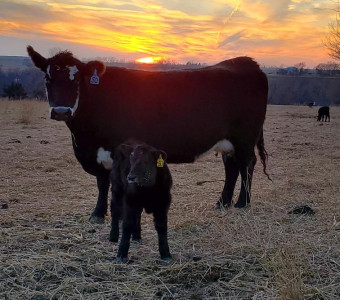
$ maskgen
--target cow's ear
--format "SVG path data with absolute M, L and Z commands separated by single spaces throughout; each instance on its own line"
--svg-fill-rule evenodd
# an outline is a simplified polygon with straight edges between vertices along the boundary
M 35 66 L 39 68 L 44 72 L 46 72 L 47 68 L 47 59 L 34 50 L 32 46 L 27 46 L 27 51 L 29 55 Z
M 90 76 L 94 75 L 94 74 L 100 77 L 105 73 L 106 67 L 104 63 L 100 61 L 91 61 L 87 63 L 86 63 L 84 67 L 84 71 L 85 75 Z

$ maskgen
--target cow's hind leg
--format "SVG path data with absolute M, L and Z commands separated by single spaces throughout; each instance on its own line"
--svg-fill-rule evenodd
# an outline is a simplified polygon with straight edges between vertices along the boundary
M 225 184 L 219 200 L 216 204 L 215 209 L 219 209 L 223 207 L 230 207 L 232 202 L 233 195 L 235 187 L 239 174 L 239 167 L 234 157 L 231 157 L 226 154 L 222 154 L 222 157 L 225 169 Z
M 109 172 L 108 172 L 96 177 L 97 178 L 97 185 L 99 193 L 96 207 L 95 208 L 90 217 L 90 222 L 92 223 L 96 223 L 100 224 L 104 223 L 104 219 L 107 212 L 107 201 L 110 182 Z
M 237 208 L 243 208 L 249 205 L 251 196 L 251 190 L 252 178 L 255 165 L 257 160 L 255 155 L 253 152 L 252 157 L 252 158 L 249 163 L 243 162 L 245 163 L 240 163 L 241 183 L 241 188 L 238 200 L 234 206 Z

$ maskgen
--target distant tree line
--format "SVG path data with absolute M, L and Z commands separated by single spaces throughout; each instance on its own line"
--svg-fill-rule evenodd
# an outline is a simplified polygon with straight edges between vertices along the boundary
M 318 64 L 310 74 L 311 70 L 305 68 L 306 63 L 298 63 L 291 67 L 285 68 L 281 67 L 276 71 L 280 76 L 275 79 L 268 75 L 270 92 L 269 103 L 276 104 L 301 104 L 315 101 L 327 105 L 332 103 L 339 105 L 340 103 L 336 96 L 340 93 L 336 87 L 340 85 L 337 83 L 340 79 L 340 64 L 332 62 Z M 0 65 L 0 96 L 15 100 L 19 99 L 28 98 L 42 100 L 46 100 L 44 77 L 43 72 L 33 66 L 23 69 L 15 69 L 4 71 L 3 72 Z M 147 65 L 148 64 L 137 64 L 133 62 L 110 61 L 106 61 L 107 64 L 122 67 L 149 70 L 177 70 L 189 68 L 199 68 L 205 66 L 205 64 L 190 62 L 186 64 L 177 64 L 171 61 L 163 61 L 159 63 Z M 318 78 L 325 77 L 324 79 L 332 82 L 329 91 L 326 91 L 324 86 L 320 85 Z M 295 80 L 296 76 L 304 75 L 306 74 L 314 76 L 301 76 L 301 80 Z M 327 82 L 322 81 L 324 85 Z M 291 77 L 292 80 L 287 80 Z
M 4 72 L 0 65 L 0 96 L 15 100 L 26 98 L 29 98 L 41 100 L 45 100 L 46 98 L 44 79 L 44 75 L 41 71 L 36 68 L 30 68 L 23 70 L 17 69 Z

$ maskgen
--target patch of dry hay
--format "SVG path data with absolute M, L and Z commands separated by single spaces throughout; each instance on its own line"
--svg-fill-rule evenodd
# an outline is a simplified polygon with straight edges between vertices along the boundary
M 0 106 L 0 120 L 2 131 L 0 139 L 1 165 L 0 188 L 0 204 L 8 203 L 8 209 L 0 209 L 0 299 L 214 299 L 340 299 L 340 240 L 339 171 L 340 141 L 334 137 L 340 137 L 340 108 L 331 108 L 331 122 L 320 125 L 311 116 L 316 112 L 307 107 L 269 106 L 265 129 L 265 143 L 270 156 L 268 169 L 274 182 L 269 182 L 258 164 L 255 171 L 252 206 L 245 210 L 232 209 L 220 211 L 212 210 L 223 186 L 223 168 L 220 157 L 211 156 L 189 165 L 170 165 L 174 180 L 173 201 L 169 214 L 169 243 L 174 259 L 169 265 L 159 261 L 156 236 L 151 216 L 143 214 L 142 227 L 142 245 L 131 244 L 129 265 L 116 264 L 114 260 L 118 245 L 108 242 L 109 228 L 109 215 L 104 225 L 89 224 L 88 218 L 95 204 L 97 193 L 94 178 L 84 172 L 74 157 L 69 133 L 64 123 L 47 120 L 48 104 L 28 102 L 35 106 L 29 124 L 18 122 L 22 103 L 1 101 Z M 299 216 L 286 214 L 294 207 L 305 203 L 317 211 L 314 216 Z M 201 185 L 196 184 L 202 181 L 209 181 Z

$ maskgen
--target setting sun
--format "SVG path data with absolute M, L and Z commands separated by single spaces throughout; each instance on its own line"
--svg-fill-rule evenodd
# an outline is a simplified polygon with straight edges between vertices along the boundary
M 136 58 L 135 62 L 147 64 L 151 64 L 159 62 L 162 59 L 159 57 L 145 57 L 137 59 Z

